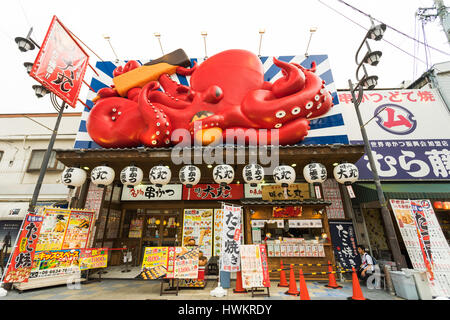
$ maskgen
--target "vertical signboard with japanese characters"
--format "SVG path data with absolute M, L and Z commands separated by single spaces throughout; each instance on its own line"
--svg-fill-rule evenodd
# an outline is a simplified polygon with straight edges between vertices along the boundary
M 212 246 L 213 242 L 212 238 L 213 224 L 213 209 L 185 209 L 184 212 L 183 240 L 182 244 L 186 246 L 190 245 L 189 241 L 193 239 L 205 256 L 209 259 L 212 255 Z
M 343 268 L 348 269 L 353 267 L 358 268 L 357 261 L 358 254 L 356 246 L 356 238 L 352 222 L 346 221 L 329 221 L 329 225 L 331 237 L 332 244 L 334 249 L 335 255 Z
M 244 288 L 270 287 L 270 282 L 268 270 L 267 257 L 266 249 L 265 245 L 259 244 L 261 245 L 241 245 L 240 252 L 242 272 L 242 280 Z
M 433 179 L 450 179 L 450 163 L 447 159 L 450 155 L 450 131 L 447 126 L 450 121 L 449 112 L 436 89 L 411 89 L 409 90 L 387 90 L 365 91 L 360 109 L 363 122 L 368 122 L 365 126 L 379 176 L 384 180 Z M 339 94 L 340 103 L 344 105 L 343 111 L 344 121 L 349 129 L 349 138 L 351 143 L 358 143 L 362 144 L 362 140 L 358 122 L 351 99 L 350 93 L 344 92 Z M 367 156 L 365 154 L 356 164 L 360 173 L 360 179 L 373 179 Z
M 75 109 L 79 93 L 88 63 L 88 55 L 78 44 L 69 33 L 56 16 L 54 16 L 48 30 L 45 38 L 31 70 L 30 75 L 39 82 L 46 88 Z
M 450 296 L 450 248 L 443 234 L 432 207 L 430 201 L 426 200 L 396 200 L 392 199 L 390 202 L 404 242 L 414 269 L 426 271 L 433 295 L 438 296 Z
M 7 283 L 22 282 L 27 282 L 32 269 L 36 246 L 40 230 L 42 226 L 43 217 L 32 214 L 27 214 L 22 225 L 22 228 L 16 243 L 15 249 L 11 256 L 5 273 L 1 282 Z
M 220 260 L 220 270 L 223 271 L 234 272 L 240 270 L 240 251 L 242 226 L 241 221 L 241 215 L 242 207 L 223 204 L 223 221 L 222 244 Z

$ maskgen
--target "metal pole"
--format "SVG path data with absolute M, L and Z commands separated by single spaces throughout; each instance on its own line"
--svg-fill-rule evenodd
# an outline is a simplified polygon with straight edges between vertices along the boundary
M 53 149 L 54 143 L 56 139 L 57 132 L 59 127 L 63 112 L 66 106 L 65 101 L 60 108 L 53 132 L 47 149 L 40 169 L 40 173 L 35 187 L 32 199 L 29 205 L 29 211 L 33 211 L 37 201 L 40 191 L 42 184 L 47 168 L 50 156 Z
M 437 11 L 437 15 L 439 16 L 441 24 L 443 28 L 443 30 L 446 35 L 448 43 L 450 44 L 450 16 L 448 11 L 445 5 L 444 4 L 443 0 L 434 0 L 434 3 Z
M 364 142 L 365 152 L 368 157 L 375 184 L 378 197 L 381 209 L 381 213 L 386 231 L 387 239 L 393 255 L 393 258 L 399 271 L 402 267 L 406 267 L 406 263 L 403 256 L 401 254 L 393 223 L 386 202 L 382 189 L 381 184 L 367 135 L 359 109 L 360 102 L 363 92 L 362 88 L 360 84 L 357 85 L 357 89 L 359 86 L 359 100 L 356 98 L 352 82 L 349 79 L 349 87 L 352 95 L 352 99 L 357 115 L 363 140 Z

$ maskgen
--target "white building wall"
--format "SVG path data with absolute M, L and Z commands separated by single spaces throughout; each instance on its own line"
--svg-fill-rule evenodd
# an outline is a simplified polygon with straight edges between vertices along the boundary
M 24 215 L 31 199 L 40 171 L 27 172 L 28 165 L 31 157 L 32 150 L 46 150 L 57 118 L 57 113 L 47 114 L 6 114 L 0 115 L 0 151 L 4 151 L 0 163 L 0 219 L 8 219 L 15 218 L 19 216 L 9 216 L 10 210 L 20 208 L 19 218 Z M 69 149 L 73 147 L 80 120 L 81 113 L 65 113 L 62 118 L 54 146 L 54 149 Z M 43 183 L 38 201 L 55 201 L 67 199 L 68 189 L 60 183 L 61 171 L 47 171 Z M 42 124 L 41 125 L 29 119 L 30 118 Z

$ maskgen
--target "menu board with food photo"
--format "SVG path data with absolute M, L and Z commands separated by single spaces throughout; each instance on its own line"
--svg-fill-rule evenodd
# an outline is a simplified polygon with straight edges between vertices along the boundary
M 43 223 L 38 241 L 36 247 L 36 251 L 51 250 L 61 250 L 66 230 L 70 216 L 70 210 L 62 209 L 45 208 L 43 217 L 44 217 Z
M 80 250 L 73 249 L 69 250 L 64 250 L 46 251 L 36 252 L 34 258 L 31 272 L 29 278 L 40 278 L 73 274 L 78 274 L 80 271 L 79 263 L 80 255 Z
M 199 247 L 176 247 L 175 254 L 175 259 L 174 278 L 183 279 L 197 279 L 198 277 L 199 252 Z
M 142 276 L 145 280 L 150 279 L 160 279 L 166 277 L 167 272 L 168 251 L 169 247 L 146 247 L 144 253 L 142 265 Z
M 70 214 L 69 220 L 62 247 L 62 249 L 75 249 L 86 248 L 94 212 L 84 212 L 76 211 L 72 210 Z
M 213 223 L 213 209 L 184 209 L 184 218 L 183 237 L 182 235 L 183 243 L 182 241 L 183 246 L 198 246 L 199 248 L 208 259 L 212 256 L 212 247 L 213 241 L 212 237 Z
M 93 249 L 80 249 L 80 270 L 94 269 L 99 268 L 107 268 L 108 252 L 108 248 L 97 248 Z
M 141 238 L 142 234 L 143 226 L 143 218 L 135 218 L 137 219 L 132 219 L 130 225 L 129 233 L 128 237 L 131 238 Z
M 275 242 L 274 245 L 274 256 L 276 257 L 280 257 L 281 250 L 280 248 L 280 244 L 279 242 Z
M 221 238 L 223 226 L 222 220 L 223 218 L 223 209 L 214 209 L 214 223 L 213 244 L 213 248 L 214 256 L 220 256 L 221 248 Z
M 241 259 L 241 265 L 243 288 L 251 288 L 266 287 L 270 287 L 270 282 L 267 267 L 267 258 L 265 249 L 265 245 L 241 245 L 240 255 Z

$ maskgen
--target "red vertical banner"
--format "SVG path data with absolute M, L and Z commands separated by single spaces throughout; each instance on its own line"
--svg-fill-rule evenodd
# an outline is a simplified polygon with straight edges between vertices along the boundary
M 176 256 L 175 247 L 168 247 L 167 264 L 167 271 L 166 278 L 171 279 L 173 279 L 175 274 L 175 260 Z
M 263 286 L 266 287 L 270 287 L 270 280 L 268 268 L 267 256 L 266 245 L 262 244 L 259 245 L 261 264 L 262 268 L 263 280 Z
M 40 231 L 42 224 L 43 218 L 44 217 L 32 214 L 27 214 L 24 221 L 19 237 L 17 240 L 15 248 L 6 271 L 2 280 L 5 283 L 24 282 L 28 282 L 28 278 L 32 269 L 35 250 Z
M 80 47 L 69 32 L 58 19 L 54 16 L 48 30 L 42 45 L 29 75 L 39 82 L 47 89 L 56 95 L 69 105 L 75 108 L 76 104 L 88 63 L 89 58 L 85 51 Z

